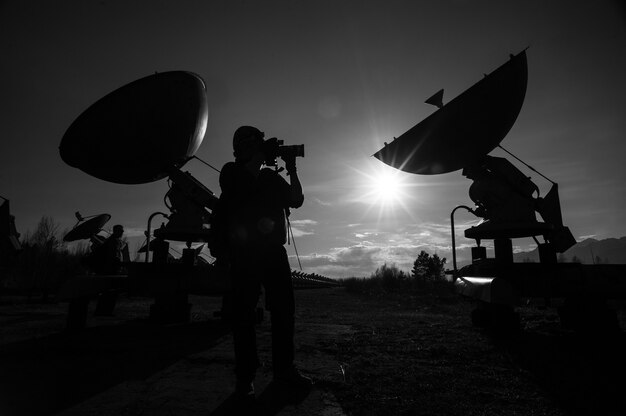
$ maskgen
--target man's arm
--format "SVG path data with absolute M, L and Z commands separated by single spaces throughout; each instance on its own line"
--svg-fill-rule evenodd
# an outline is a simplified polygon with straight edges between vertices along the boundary
M 289 206 L 293 208 L 297 208 L 301 207 L 304 201 L 303 189 L 298 176 L 297 171 L 295 157 L 292 157 L 285 160 L 286 167 L 287 173 L 290 179 L 290 184 L 289 188 L 290 192 L 289 202 Z
M 301 207 L 304 201 L 304 197 L 302 187 L 296 171 L 294 171 L 289 174 L 290 182 L 290 207 L 297 208 Z

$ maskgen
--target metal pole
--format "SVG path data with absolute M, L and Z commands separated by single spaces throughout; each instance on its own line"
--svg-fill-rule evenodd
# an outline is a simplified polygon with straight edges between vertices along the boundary
M 451 224 L 452 247 L 453 263 L 454 273 L 453 278 L 455 281 L 457 277 L 457 273 L 456 250 L 455 232 L 454 221 L 454 214 L 457 209 L 461 208 L 465 209 L 476 216 L 475 211 L 470 208 L 464 205 L 456 206 L 452 211 L 450 216 Z
M 162 215 L 166 218 L 170 218 L 167 214 L 159 212 L 155 212 L 149 216 L 147 227 L 146 236 L 147 240 L 146 242 L 146 246 L 145 263 L 149 263 L 150 242 L 151 226 L 151 222 L 154 216 L 158 215 Z

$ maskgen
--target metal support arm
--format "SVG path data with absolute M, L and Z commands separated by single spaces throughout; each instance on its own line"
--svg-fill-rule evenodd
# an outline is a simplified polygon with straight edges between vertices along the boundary
M 454 273 L 453 277 L 455 281 L 457 277 L 456 247 L 455 234 L 454 218 L 454 214 L 458 208 L 462 208 L 475 215 L 476 215 L 475 211 L 467 206 L 461 205 L 454 208 L 451 213 L 450 217 L 451 225 L 452 247 L 453 263 Z
M 150 243 L 151 233 L 151 222 L 153 218 L 157 215 L 161 215 L 165 217 L 165 218 L 169 218 L 169 215 L 166 214 L 161 212 L 156 212 L 152 214 L 151 214 L 148 220 L 148 222 L 146 234 L 147 241 L 146 242 L 146 246 L 145 263 L 149 262 Z

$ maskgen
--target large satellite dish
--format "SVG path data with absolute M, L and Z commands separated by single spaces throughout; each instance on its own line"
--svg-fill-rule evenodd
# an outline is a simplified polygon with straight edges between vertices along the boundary
M 83 222 L 78 224 L 63 237 L 63 241 L 69 242 L 86 239 L 90 239 L 102 230 L 103 226 L 111 219 L 111 215 L 107 214 L 100 214 Z
M 410 173 L 423 174 L 440 174 L 455 171 L 477 162 L 495 148 L 502 141 L 513 125 L 522 107 L 527 87 L 527 58 L 524 50 L 490 74 L 425 119 L 374 154 L 376 158 L 393 167 Z M 442 91 L 428 100 L 440 102 Z
M 203 140 L 208 120 L 208 109 L 205 84 L 198 74 L 182 71 L 173 71 L 154 74 L 130 83 L 106 95 L 83 112 L 70 126 L 63 136 L 60 146 L 60 155 L 64 162 L 102 180 L 123 184 L 136 184 L 147 183 L 166 177 L 170 169 L 180 167 L 194 155 Z

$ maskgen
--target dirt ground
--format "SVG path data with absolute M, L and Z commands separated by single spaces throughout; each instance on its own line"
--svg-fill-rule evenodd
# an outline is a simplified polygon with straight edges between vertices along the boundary
M 301 397 L 283 397 L 271 386 L 269 324 L 267 317 L 259 328 L 259 350 L 263 363 L 256 381 L 259 414 L 292 415 L 504 415 L 626 414 L 626 338 L 623 333 L 591 339 L 561 328 L 555 310 L 532 306 L 521 308 L 523 331 L 503 338 L 471 326 L 472 303 L 455 296 L 441 298 L 430 295 L 357 295 L 338 288 L 297 291 L 297 362 L 302 371 L 316 379 L 315 387 Z M 212 316 L 221 303 L 218 298 L 192 297 L 193 311 L 191 323 L 165 326 L 151 324 L 146 320 L 150 299 L 120 297 L 114 317 L 89 317 L 88 328 L 77 335 L 64 332 L 66 305 L 29 303 L 19 297 L 0 299 L 0 415 L 210 415 L 232 414 L 232 341 L 228 329 Z M 625 329 L 626 316 L 620 311 L 621 326 Z

